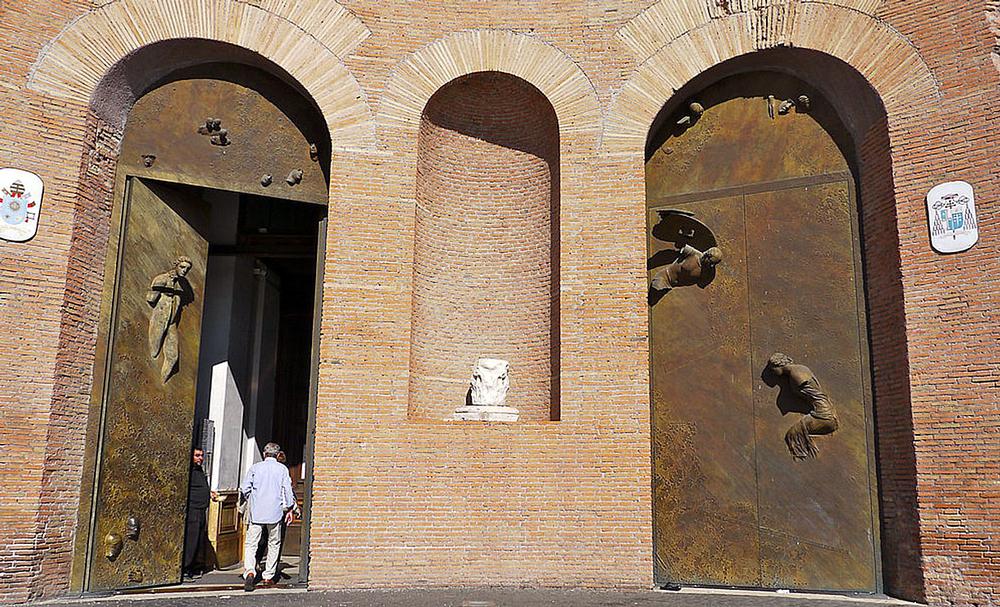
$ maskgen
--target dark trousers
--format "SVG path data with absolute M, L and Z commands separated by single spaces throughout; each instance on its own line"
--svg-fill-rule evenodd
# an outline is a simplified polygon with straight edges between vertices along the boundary
M 206 513 L 204 509 L 188 510 L 186 525 L 184 551 L 183 571 L 188 572 L 192 571 L 196 560 L 202 548 L 206 534 L 207 524 Z

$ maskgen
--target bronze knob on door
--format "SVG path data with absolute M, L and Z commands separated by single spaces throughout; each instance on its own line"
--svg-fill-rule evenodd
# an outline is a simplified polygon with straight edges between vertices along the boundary
M 123 548 L 123 540 L 120 534 L 114 533 L 109 533 L 104 537 L 105 549 L 105 555 L 110 561 L 114 561 L 120 554 Z

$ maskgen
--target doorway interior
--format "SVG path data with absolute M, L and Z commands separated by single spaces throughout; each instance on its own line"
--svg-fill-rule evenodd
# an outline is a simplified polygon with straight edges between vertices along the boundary
M 306 478 L 316 307 L 316 271 L 327 206 L 230 192 L 203 190 L 203 199 L 209 202 L 220 228 L 209 244 L 197 395 L 194 418 L 194 446 L 205 449 L 205 469 L 219 498 L 210 508 L 208 534 L 210 539 L 199 559 L 209 570 L 238 570 L 242 554 L 243 527 L 237 509 L 237 487 L 251 465 L 262 460 L 263 446 L 270 441 L 281 445 L 300 507 L 305 507 Z M 287 527 L 283 541 L 283 580 L 297 582 L 303 537 L 301 519 Z M 218 575 L 195 582 L 202 586 L 234 582 Z

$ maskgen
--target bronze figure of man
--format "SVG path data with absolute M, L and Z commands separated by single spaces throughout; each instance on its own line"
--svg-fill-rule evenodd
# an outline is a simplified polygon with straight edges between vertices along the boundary
M 702 286 L 711 281 L 715 268 L 722 260 L 722 251 L 717 247 L 712 247 L 703 252 L 685 243 L 678 251 L 677 258 L 658 272 L 653 278 L 650 285 L 652 289 L 665 293 L 673 288 L 696 285 Z
M 151 358 L 156 359 L 162 352 L 163 356 L 160 373 L 161 381 L 165 384 L 174 372 L 178 363 L 179 351 L 177 322 L 181 308 L 186 302 L 184 301 L 186 276 L 192 266 L 191 260 L 187 257 L 182 256 L 177 258 L 172 269 L 153 278 L 146 294 L 146 301 L 152 307 L 148 330 L 148 344 Z
M 775 353 L 769 359 L 765 370 L 776 378 L 787 380 L 791 393 L 809 406 L 809 411 L 785 433 L 785 441 L 791 455 L 797 460 L 817 457 L 818 449 L 812 437 L 830 434 L 836 431 L 839 425 L 835 410 L 829 398 L 822 389 L 813 372 L 805 365 L 795 364 L 791 358 L 781 353 Z

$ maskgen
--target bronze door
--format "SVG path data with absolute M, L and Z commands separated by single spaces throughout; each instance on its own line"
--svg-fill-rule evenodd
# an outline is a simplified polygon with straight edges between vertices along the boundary
M 877 524 L 874 495 L 867 334 L 854 189 L 848 166 L 830 131 L 837 130 L 815 92 L 786 76 L 754 81 L 754 87 L 768 87 L 778 101 L 809 93 L 812 107 L 786 115 L 769 111 L 767 95 L 747 95 L 745 77 L 728 80 L 704 93 L 705 112 L 691 127 L 669 134 L 647 164 L 650 278 L 665 267 L 677 245 L 663 240 L 663 210 L 688 212 L 710 229 L 723 257 L 706 287 L 678 286 L 650 298 L 654 551 L 655 580 L 662 583 L 854 591 L 878 591 Z M 786 354 L 794 362 L 767 366 L 776 353 Z M 794 369 L 794 373 L 776 376 L 775 369 Z M 812 154 L 800 156 L 804 145 Z
M 93 591 L 160 585 L 180 582 L 204 288 L 208 243 L 195 228 L 203 219 L 197 206 L 176 191 L 160 183 L 129 178 L 120 247 L 99 459 L 99 478 L 94 501 L 94 520 L 87 589 Z
M 756 234 L 748 242 L 752 370 L 759 375 L 774 352 L 781 352 L 810 368 L 833 404 L 838 422 L 834 433 L 816 438 L 818 456 L 795 462 L 782 438 L 808 409 L 784 392 L 785 386 L 771 387 L 759 380 L 754 382 L 754 403 L 762 586 L 875 591 L 873 500 L 870 473 L 867 364 L 863 306 L 859 299 L 857 263 L 853 249 L 852 210 L 854 206 L 848 181 L 746 195 L 747 234 Z M 812 251 L 793 262 L 786 258 L 801 250 L 805 242 Z

